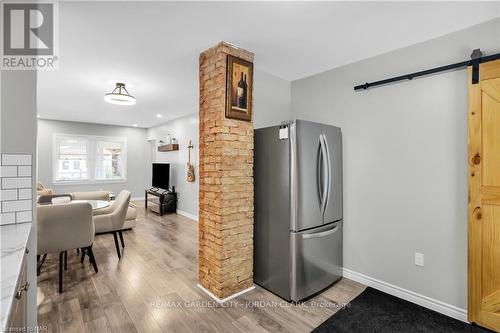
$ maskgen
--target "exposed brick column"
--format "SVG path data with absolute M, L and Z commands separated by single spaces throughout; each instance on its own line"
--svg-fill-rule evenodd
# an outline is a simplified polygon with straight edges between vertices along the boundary
M 253 53 L 235 47 L 222 41 L 214 47 L 203 52 L 199 59 L 200 108 L 199 113 L 199 231 L 199 280 L 201 285 L 221 299 L 253 286 L 253 160 L 253 122 L 225 119 L 226 63 L 228 54 L 253 62 Z

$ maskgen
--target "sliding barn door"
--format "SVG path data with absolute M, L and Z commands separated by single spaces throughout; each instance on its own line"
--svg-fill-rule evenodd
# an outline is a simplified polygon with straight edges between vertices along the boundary
M 468 240 L 468 313 L 469 321 L 500 332 L 500 61 L 480 64 L 480 82 L 476 84 L 471 83 L 472 70 L 469 66 L 468 107 L 468 121 L 469 143 L 468 151 L 469 171 Z

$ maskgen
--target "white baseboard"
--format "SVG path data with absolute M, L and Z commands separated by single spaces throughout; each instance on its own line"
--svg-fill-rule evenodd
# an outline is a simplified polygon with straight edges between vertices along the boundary
M 144 201 L 144 197 L 131 197 L 130 201 Z
M 178 209 L 176 211 L 177 215 L 178 214 L 186 217 L 196 221 L 198 222 L 198 216 L 196 216 L 194 215 Z
M 414 292 L 379 280 L 345 268 L 344 267 L 343 272 L 344 277 L 368 286 L 386 293 L 400 298 L 427 308 L 456 319 L 467 323 L 467 310 L 459 308 L 449 304 Z
M 255 289 L 255 286 L 253 285 L 250 287 L 234 294 L 227 297 L 223 299 L 221 299 L 216 296 L 207 289 L 202 286 L 201 284 L 197 284 L 198 287 L 206 293 L 213 299 L 218 303 L 221 304 L 230 300 L 241 295 L 254 289 Z

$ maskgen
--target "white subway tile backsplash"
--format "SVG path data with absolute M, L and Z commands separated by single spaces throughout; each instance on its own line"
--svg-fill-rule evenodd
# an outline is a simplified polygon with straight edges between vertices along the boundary
M 32 167 L 30 166 L 18 166 L 18 176 L 23 177 L 30 177 L 32 173 L 31 172 Z
M 31 188 L 31 178 L 29 177 L 19 177 L 15 178 L 2 178 L 2 189 L 10 189 L 27 188 Z
M 32 211 L 24 211 L 22 212 L 16 212 L 16 222 L 19 223 L 29 222 L 32 221 Z
M 33 200 L 32 184 L 33 180 L 32 165 L 32 156 L 29 154 L 0 154 L 0 225 L 10 224 L 31 222 L 33 218 Z
M 9 190 L 1 190 L 0 193 L 0 201 L 4 201 L 17 200 L 18 198 L 18 190 L 16 189 L 11 189 Z
M 19 189 L 18 192 L 18 198 L 19 200 L 30 199 L 32 198 L 32 189 Z
M 0 214 L 0 225 L 11 224 L 17 223 L 16 222 L 16 218 L 15 213 L 4 213 Z
M 31 156 L 32 155 L 22 154 L 2 154 L 2 165 L 32 165 Z
M 31 200 L 18 200 L 14 201 L 2 201 L 2 212 L 5 213 L 11 212 L 24 211 L 31 210 L 31 206 L 32 204 Z
M 17 175 L 17 166 L 0 166 L 0 177 L 17 177 L 18 173 Z

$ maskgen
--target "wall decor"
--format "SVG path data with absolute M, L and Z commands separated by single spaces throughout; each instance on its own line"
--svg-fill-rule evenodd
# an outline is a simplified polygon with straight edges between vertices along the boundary
M 158 146 L 158 152 L 162 152 L 177 151 L 179 150 L 179 144 L 162 144 Z
M 195 180 L 194 167 L 191 163 L 190 157 L 191 151 L 194 147 L 192 144 L 191 140 L 190 140 L 188 148 L 188 154 L 187 173 L 187 181 L 190 182 L 194 182 Z
M 228 118 L 250 121 L 252 117 L 252 101 L 253 79 L 253 63 L 244 60 L 227 54 L 226 99 L 226 105 L 225 116 Z

